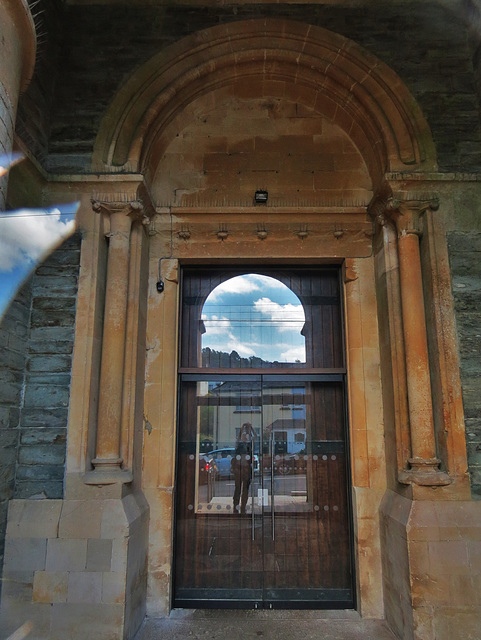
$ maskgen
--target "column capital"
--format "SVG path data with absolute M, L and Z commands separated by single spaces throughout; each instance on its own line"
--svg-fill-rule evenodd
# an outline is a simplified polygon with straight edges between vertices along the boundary
M 423 214 L 428 210 L 435 211 L 439 208 L 439 200 L 435 197 L 412 199 L 406 198 L 404 194 L 397 194 L 384 190 L 383 192 L 376 194 L 369 205 L 368 212 L 377 225 L 384 226 L 389 223 L 393 225 L 399 236 L 410 234 L 421 235 L 420 220 Z
M 435 197 L 424 199 L 403 199 L 400 197 L 393 196 L 393 220 L 399 235 L 415 234 L 419 236 L 422 234 L 420 221 L 422 216 L 428 211 L 436 211 L 439 207 L 439 200 Z
M 92 198 L 91 202 L 93 211 L 97 213 L 104 213 L 109 216 L 122 215 L 130 217 L 132 221 L 140 221 L 144 225 L 149 224 L 150 220 L 149 216 L 147 215 L 143 204 L 141 200 L 119 201 L 111 201 L 96 199 Z

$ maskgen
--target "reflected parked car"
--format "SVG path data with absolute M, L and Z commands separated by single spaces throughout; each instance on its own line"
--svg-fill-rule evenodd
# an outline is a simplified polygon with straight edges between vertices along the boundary
M 208 483 L 210 479 L 210 481 L 215 481 L 218 472 L 215 460 L 210 453 L 208 454 L 199 454 L 199 484 L 203 485 Z
M 213 458 L 216 466 L 218 478 L 227 478 L 234 477 L 231 468 L 231 464 L 232 458 L 236 455 L 234 447 L 226 447 L 228 448 L 219 449 L 209 452 L 209 456 Z M 254 461 L 254 472 L 257 473 L 259 469 L 259 457 L 255 453 L 253 457 Z

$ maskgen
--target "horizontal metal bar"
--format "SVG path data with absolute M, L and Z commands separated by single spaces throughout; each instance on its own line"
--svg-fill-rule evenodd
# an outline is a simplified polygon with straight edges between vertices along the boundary
M 207 381 L 230 382 L 266 382 L 287 383 L 318 382 L 343 382 L 345 373 L 341 372 L 319 373 L 321 372 L 311 373 L 275 373 L 263 374 L 239 372 L 240 373 L 217 373 L 209 371 L 209 373 L 202 372 L 196 373 L 180 373 L 182 381 Z
M 182 367 L 178 370 L 180 374 L 216 375 L 256 375 L 260 376 L 273 375 L 280 375 L 291 376 L 304 375 L 345 374 L 347 370 L 343 367 L 323 368 L 300 367 L 298 368 L 283 367 L 281 366 L 277 368 L 246 368 L 242 369 L 228 368 L 210 368 Z

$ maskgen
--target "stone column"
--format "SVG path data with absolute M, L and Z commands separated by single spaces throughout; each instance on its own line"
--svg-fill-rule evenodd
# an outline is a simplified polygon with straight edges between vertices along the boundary
M 101 480 L 108 483 L 120 481 L 127 482 L 131 480 L 131 475 L 122 471 L 122 459 L 120 455 L 121 435 L 122 392 L 124 379 L 124 367 L 129 275 L 130 243 L 131 228 L 134 221 L 143 218 L 143 206 L 139 201 L 110 203 L 93 201 L 93 211 L 106 213 L 110 220 L 110 229 L 107 235 L 109 239 L 107 266 L 105 302 L 100 376 L 95 457 L 91 462 L 95 470 L 93 483 L 99 483 L 97 479 L 102 472 Z
M 0 165 L 7 164 L 12 148 L 18 99 L 21 92 L 26 90 L 34 70 L 36 51 L 36 39 L 35 26 L 26 0 L 7 0 L 0 3 L 0 156 L 7 156 L 7 162 Z M 7 175 L 0 169 L 0 211 L 5 208 L 7 185 Z
M 412 457 L 408 461 L 411 468 L 401 474 L 400 480 L 427 486 L 450 484 L 449 475 L 439 470 L 440 461 L 436 455 L 436 442 L 435 437 L 428 349 L 419 239 L 421 235 L 420 218 L 429 209 L 435 210 L 438 206 L 437 201 L 404 201 L 393 203 L 393 208 L 398 208 L 393 216 L 398 238 L 398 247 L 405 355 Z

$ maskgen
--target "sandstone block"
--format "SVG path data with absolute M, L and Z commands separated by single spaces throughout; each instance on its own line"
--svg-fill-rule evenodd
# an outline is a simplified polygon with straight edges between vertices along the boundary
M 59 536 L 62 538 L 82 538 L 84 539 L 100 537 L 100 529 L 102 517 L 102 503 L 97 501 L 68 500 L 63 503 L 62 511 L 59 526 Z
M 112 540 L 104 539 L 89 539 L 87 545 L 87 562 L 86 569 L 87 571 L 110 572 L 112 561 Z
M 67 599 L 69 603 L 97 603 L 101 602 L 102 586 L 102 572 L 77 572 L 73 571 L 68 574 L 68 595 Z
M 33 590 L 33 601 L 42 603 L 65 602 L 67 601 L 68 572 L 58 572 L 36 571 L 34 575 Z
M 9 572 L 44 570 L 46 565 L 46 559 L 47 539 L 38 537 L 30 538 L 7 538 L 5 544 L 4 575 L 8 576 Z
M 38 501 L 26 500 L 14 500 L 10 502 L 7 534 L 9 538 L 53 538 L 57 537 L 58 529 L 58 525 L 62 504 L 61 500 Z
M 124 604 L 107 604 L 101 603 L 97 604 L 81 603 L 60 603 L 53 605 L 52 618 L 49 640 L 65 640 L 72 637 L 72 630 L 75 630 L 75 640 L 119 640 L 123 640 L 123 620 Z
M 86 566 L 87 548 L 87 539 L 69 539 L 57 538 L 57 539 L 48 539 L 46 569 L 49 571 L 84 571 Z
M 102 602 L 109 604 L 110 603 L 124 603 L 126 595 L 126 588 L 125 573 L 121 572 L 107 572 L 103 574 L 102 593 Z

